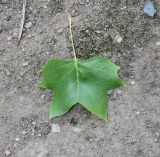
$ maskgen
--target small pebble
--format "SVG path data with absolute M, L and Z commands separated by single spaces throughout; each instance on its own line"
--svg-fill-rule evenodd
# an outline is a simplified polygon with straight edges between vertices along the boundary
M 36 122 L 34 121 L 33 120 L 32 125 L 36 125 Z
M 8 39 L 6 40 L 11 41 L 12 40 L 12 36 L 10 36 L 6 38 Z
M 135 81 L 131 81 L 131 85 L 134 85 L 135 83 Z
M 59 34 L 61 34 L 63 30 L 64 29 L 58 29 L 57 32 Z
M 19 141 L 21 139 L 19 138 L 15 138 L 16 141 Z
M 120 94 L 123 92 L 121 90 L 117 90 L 117 93 Z
M 117 42 L 117 43 L 121 43 L 123 40 L 122 36 L 118 35 L 117 35 L 115 39 Z
M 90 1 L 91 0 L 86 0 L 87 5 Z
M 4 152 L 7 157 L 11 155 L 11 151 L 7 150 L 4 151 L 6 152 Z
M 84 5 L 84 2 L 82 1 L 79 2 L 80 5 Z
M 21 65 L 24 67 L 28 66 L 28 62 L 25 62 Z
M 114 98 L 117 98 L 118 95 L 115 93 L 113 95 Z
M 46 8 L 47 10 L 47 4 L 46 4 L 43 6 L 45 10 Z
M 87 29 L 86 32 L 88 34 L 91 32 Z
M 73 132 L 77 133 L 81 133 L 82 131 L 82 129 L 77 127 L 73 127 L 72 130 Z
M 119 9 L 122 10 L 122 11 L 127 9 L 127 6 L 123 6 L 123 7 Z
M 59 124 L 57 124 L 53 123 L 52 126 L 52 133 L 59 133 L 60 132 L 60 128 Z
M 45 95 L 42 95 L 41 98 L 44 99 L 45 97 Z
M 12 35 L 12 36 L 15 40 L 17 38 L 17 34 L 14 32 Z
M 34 36 L 32 34 L 28 34 L 27 37 L 28 38 L 32 38 Z
M 38 138 L 39 137 L 43 136 L 41 134 L 37 134 Z
M 10 76 L 11 73 L 10 72 L 8 69 L 5 69 L 5 72 L 7 76 Z
M 32 26 L 32 22 L 27 22 L 24 27 L 27 29 L 31 28 Z
M 155 17 L 154 16 L 156 12 L 156 11 L 153 5 L 153 2 L 150 1 L 146 2 L 146 4 L 144 6 L 143 10 L 146 15 L 151 17 Z
M 138 111 L 135 113 L 138 115 L 141 113 Z
M 160 41 L 156 42 L 156 46 L 160 46 L 160 42 L 158 42 Z
M 78 16 L 79 13 L 75 10 L 73 10 L 75 9 L 71 10 L 71 16 L 74 17 Z
M 72 10 L 71 11 L 71 16 L 74 16 L 76 11 L 74 9 Z
M 99 30 L 95 31 L 96 33 L 100 34 L 101 32 L 102 31 Z
M 20 75 L 23 76 L 24 74 L 24 72 L 20 72 Z
M 25 135 L 28 133 L 26 131 L 22 131 L 22 134 Z

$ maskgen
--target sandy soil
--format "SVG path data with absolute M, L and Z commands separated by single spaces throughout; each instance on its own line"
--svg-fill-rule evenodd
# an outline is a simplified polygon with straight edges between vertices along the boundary
M 154 18 L 147 17 L 143 13 L 144 0 L 107 0 L 28 0 L 26 10 L 26 19 L 25 24 L 32 21 L 32 26 L 24 30 L 21 42 L 17 47 L 17 39 L 20 27 L 22 15 L 22 0 L 0 0 L 0 157 L 4 157 L 7 155 L 13 157 L 160 157 L 160 49 L 157 42 L 160 42 L 160 2 L 156 0 L 154 2 L 157 12 Z M 109 120 L 105 122 L 92 115 L 78 104 L 72 111 L 65 115 L 51 120 L 48 119 L 48 113 L 51 100 L 51 92 L 37 88 L 37 82 L 41 76 L 41 66 L 46 63 L 48 58 L 54 57 L 66 59 L 71 57 L 71 50 L 68 38 L 68 22 L 67 17 L 70 13 L 73 20 L 75 45 L 79 59 L 87 58 L 91 56 L 101 55 L 109 57 L 112 61 L 122 67 L 120 74 L 127 85 L 127 88 L 118 89 L 109 93 Z M 52 123 L 60 124 L 61 129 L 61 133 L 52 133 L 51 128 Z M 121 44 L 117 43 L 115 39 L 116 35 L 121 35 L 124 39 Z M 73 127 L 77 127 L 83 130 L 79 133 L 73 132 Z

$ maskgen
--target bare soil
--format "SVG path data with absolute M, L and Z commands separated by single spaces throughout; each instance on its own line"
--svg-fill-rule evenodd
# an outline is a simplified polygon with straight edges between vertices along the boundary
M 22 18 L 22 0 L 0 0 L 0 157 L 5 157 L 6 150 L 10 152 L 10 157 L 115 157 L 160 157 L 160 46 L 155 43 L 160 42 L 160 4 L 159 0 L 152 1 L 157 11 L 155 17 L 151 18 L 143 14 L 143 7 L 146 1 L 142 0 L 74 0 L 27 0 L 26 15 L 26 19 L 25 23 L 32 22 L 32 26 L 28 29 L 24 28 L 22 39 L 17 47 L 17 40 Z M 89 58 L 90 56 L 102 55 L 110 58 L 113 62 L 122 67 L 120 71 L 120 75 L 127 85 L 127 88 L 118 89 L 113 91 L 109 94 L 109 118 L 107 122 L 99 119 L 77 104 L 68 114 L 51 120 L 48 119 L 48 113 L 51 100 L 51 92 L 38 88 L 37 83 L 41 76 L 41 68 L 51 57 L 65 59 L 71 58 L 71 49 L 68 37 L 68 18 L 69 13 L 72 17 L 73 21 L 73 28 L 76 51 L 79 59 Z M 61 132 L 55 134 L 51 132 L 51 126 L 53 122 L 59 124 L 61 128 Z M 118 34 L 123 37 L 123 43 L 117 43 L 115 39 Z M 76 133 L 72 131 L 73 126 L 84 130 L 80 133 Z

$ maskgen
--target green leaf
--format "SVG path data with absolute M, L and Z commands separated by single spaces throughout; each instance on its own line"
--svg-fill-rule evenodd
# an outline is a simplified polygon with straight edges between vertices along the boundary
M 77 103 L 79 103 L 92 113 L 98 116 L 103 119 L 107 119 L 108 107 L 108 98 L 105 94 L 110 90 L 119 87 L 124 86 L 123 81 L 119 77 L 117 73 L 120 68 L 112 63 L 110 60 L 101 56 L 97 56 L 99 57 L 94 57 L 90 59 L 84 60 L 77 60 L 75 59 L 66 61 L 57 59 L 50 59 L 43 69 L 43 78 L 40 83 L 40 87 L 46 88 L 51 90 L 54 94 L 50 110 L 49 118 L 57 117 L 66 113 Z

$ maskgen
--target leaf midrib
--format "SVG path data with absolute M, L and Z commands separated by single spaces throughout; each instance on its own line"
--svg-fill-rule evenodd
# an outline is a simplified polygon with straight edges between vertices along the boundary
M 74 61 L 76 73 L 77 81 L 76 80 L 77 84 L 77 101 L 79 101 L 79 74 L 78 70 L 79 72 L 78 68 L 77 59 L 75 57 Z

